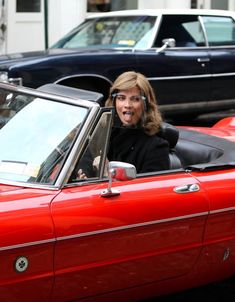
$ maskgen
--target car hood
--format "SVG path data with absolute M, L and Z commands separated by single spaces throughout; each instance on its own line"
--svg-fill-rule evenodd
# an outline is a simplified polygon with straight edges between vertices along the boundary
M 120 49 L 108 48 L 104 49 L 98 48 L 100 49 L 94 48 L 87 48 L 71 49 L 53 48 L 55 49 L 50 49 L 39 51 L 25 52 L 19 53 L 15 53 L 3 55 L 0 55 L 0 65 L 1 67 L 6 66 L 10 66 L 14 64 L 20 63 L 24 63 L 30 61 L 43 59 L 47 59 L 50 57 L 54 57 L 62 55 L 64 56 L 73 54 L 74 53 L 82 55 L 97 54 L 104 55 L 108 53 L 115 52 L 123 52 L 132 51 L 129 49 Z

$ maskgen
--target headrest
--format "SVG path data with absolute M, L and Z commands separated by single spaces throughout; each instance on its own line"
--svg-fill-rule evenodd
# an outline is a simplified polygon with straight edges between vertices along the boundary
M 163 138 L 168 141 L 170 149 L 174 148 L 176 145 L 178 141 L 179 135 L 179 130 L 174 126 L 170 124 L 163 122 L 161 126 L 161 131 L 160 129 L 159 135 Z

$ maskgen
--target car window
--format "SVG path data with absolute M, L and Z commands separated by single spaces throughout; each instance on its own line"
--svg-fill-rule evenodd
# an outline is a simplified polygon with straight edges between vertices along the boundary
M 69 182 L 75 182 L 86 179 L 103 177 L 107 171 L 105 166 L 106 158 L 106 150 L 108 142 L 110 127 L 111 129 L 111 121 L 112 116 L 110 112 L 105 112 L 107 113 L 103 113 L 93 132 L 90 135 L 89 141 L 81 157 L 78 161 L 70 178 Z M 85 176 L 80 178 L 81 174 Z
M 204 24 L 209 46 L 218 46 L 231 45 L 235 45 L 235 24 L 233 19 L 229 17 L 225 17 L 205 16 L 203 17 L 202 17 Z
M 176 47 L 188 47 L 205 46 L 205 39 L 202 28 L 197 16 L 193 16 L 181 15 L 178 16 L 174 15 L 164 15 L 161 22 L 160 26 L 154 46 L 157 47 L 161 47 L 163 44 L 163 39 L 171 38 L 175 39 Z
M 75 138 L 87 116 L 88 112 L 88 108 L 58 102 L 50 101 L 46 99 L 19 94 L 15 95 L 9 93 L 6 98 L 8 102 L 5 107 L 9 106 L 11 114 L 0 130 L 0 178 L 5 180 L 18 181 L 33 183 L 54 183 L 57 173 L 61 167 Z
M 153 28 L 156 21 L 156 17 L 148 16 L 132 16 L 124 17 L 118 16 L 120 17 L 104 18 L 94 19 L 88 20 L 57 43 L 51 48 L 68 48 L 91 47 L 127 47 L 134 47 L 137 45 L 142 48 L 147 48 L 149 39 L 145 38 L 151 33 Z

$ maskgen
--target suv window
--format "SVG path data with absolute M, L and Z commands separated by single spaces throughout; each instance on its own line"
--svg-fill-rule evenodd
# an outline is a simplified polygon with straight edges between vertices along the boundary
M 174 38 L 176 42 L 176 47 L 188 47 L 205 46 L 205 39 L 202 28 L 197 16 L 192 16 L 182 15 L 178 16 L 174 15 L 166 15 L 162 17 L 162 20 L 154 47 L 162 47 L 162 40 L 168 38 Z
M 231 45 L 235 45 L 235 24 L 233 19 L 229 17 L 224 17 L 204 16 L 206 17 L 202 17 L 204 24 L 206 32 L 209 45 L 210 46 L 218 46 Z

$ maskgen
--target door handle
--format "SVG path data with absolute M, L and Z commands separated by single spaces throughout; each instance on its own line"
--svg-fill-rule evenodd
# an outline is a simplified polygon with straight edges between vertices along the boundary
M 210 58 L 197 58 L 197 62 L 202 63 L 209 62 L 210 60 Z
M 196 192 L 200 190 L 200 186 L 197 184 L 186 184 L 188 185 L 179 186 L 174 188 L 174 192 L 182 194 L 183 193 L 191 193 Z

